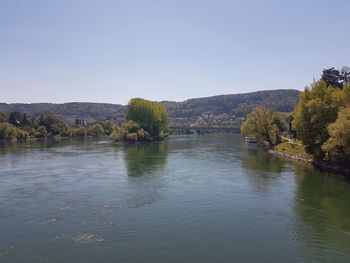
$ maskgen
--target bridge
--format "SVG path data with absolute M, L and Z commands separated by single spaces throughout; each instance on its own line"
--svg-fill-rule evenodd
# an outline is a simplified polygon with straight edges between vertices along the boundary
M 228 132 L 240 132 L 240 128 L 238 127 L 197 127 L 176 126 L 172 127 L 169 127 L 170 130 L 177 131 L 183 131 L 192 130 L 196 131 L 200 133 L 219 131 Z

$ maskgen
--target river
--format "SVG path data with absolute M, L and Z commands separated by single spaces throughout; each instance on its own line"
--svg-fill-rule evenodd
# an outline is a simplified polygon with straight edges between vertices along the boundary
M 113 145 L 107 140 L 83 140 L 37 141 L 0 144 L 0 263 L 32 262 L 105 262 L 202 262 L 350 262 L 350 184 L 341 177 L 320 172 L 305 164 L 283 160 L 269 154 L 256 145 L 247 145 L 239 134 L 224 134 L 226 135 L 174 136 L 162 142 L 133 145 Z

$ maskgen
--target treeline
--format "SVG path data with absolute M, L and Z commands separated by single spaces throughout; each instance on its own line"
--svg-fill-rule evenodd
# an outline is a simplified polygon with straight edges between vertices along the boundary
M 291 120 L 292 128 L 292 132 L 296 138 L 300 140 L 306 152 L 316 160 L 325 160 L 348 166 L 350 165 L 350 67 L 344 67 L 340 70 L 332 68 L 323 70 L 320 80 L 307 87 L 300 95 L 299 101 L 293 112 Z M 241 128 L 242 133 L 248 136 L 253 136 L 261 141 L 267 141 L 272 146 L 280 143 L 280 134 L 286 129 L 286 125 L 280 125 L 284 120 L 276 112 L 271 109 L 265 108 L 257 108 L 248 116 L 246 121 Z
M 92 136 L 96 137 L 103 136 L 108 136 L 113 130 L 113 124 L 109 122 L 102 122 L 89 126 L 80 126 L 64 124 L 58 116 L 51 114 L 44 116 L 28 118 L 26 114 L 19 112 L 12 112 L 8 115 L 5 111 L 0 111 L 0 139 L 8 139 L 12 140 L 17 139 L 21 140 L 33 138 L 43 138 L 59 136 L 64 137 Z
M 125 112 L 125 107 L 121 105 L 117 104 L 97 103 L 75 102 L 58 104 L 48 103 L 33 103 L 29 104 L 15 103 L 12 104 L 0 103 L 0 110 L 8 112 L 24 112 L 31 116 L 37 117 L 43 115 L 47 115 L 52 114 L 61 116 L 63 120 L 77 116 L 94 119 L 101 121 L 111 120 L 112 118 L 119 117 L 123 116 Z

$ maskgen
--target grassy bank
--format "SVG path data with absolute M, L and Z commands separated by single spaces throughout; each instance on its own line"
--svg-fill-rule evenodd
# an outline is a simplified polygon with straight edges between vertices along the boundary
M 304 147 L 304 146 L 297 144 L 290 143 L 286 141 L 285 141 L 281 143 L 275 146 L 274 146 L 273 150 L 279 152 L 294 156 L 299 158 L 308 159 L 308 160 L 313 159 L 311 155 L 307 153 Z

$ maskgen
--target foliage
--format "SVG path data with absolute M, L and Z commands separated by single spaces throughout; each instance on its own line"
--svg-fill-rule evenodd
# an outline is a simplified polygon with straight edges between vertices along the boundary
M 166 132 L 168 123 L 168 114 L 166 108 L 161 104 L 147 100 L 139 98 L 135 98 L 130 100 L 129 104 L 127 106 L 127 110 L 126 119 L 134 122 L 138 123 L 141 128 L 148 132 L 151 136 L 156 138 L 160 137 L 162 133 Z
M 247 116 L 247 120 L 242 124 L 241 129 L 242 134 L 256 138 L 260 142 L 264 141 L 268 142 L 270 146 L 277 144 L 280 140 L 279 133 L 284 130 L 284 125 L 282 120 L 280 116 L 274 110 L 267 108 L 261 107 L 257 107 Z
M 301 145 L 295 144 L 290 143 L 285 141 L 275 146 L 274 149 L 280 152 L 285 152 L 294 156 L 307 159 L 312 159 L 312 156 L 306 152 L 305 147 Z
M 22 125 L 23 115 L 23 114 L 17 111 L 13 112 L 11 112 L 9 116 L 9 123 L 17 127 L 20 127 Z
M 130 141 L 137 141 L 138 139 L 137 132 L 132 132 L 134 133 L 128 133 L 126 137 L 127 140 Z
M 0 109 L 0 123 L 7 122 L 9 117 L 7 113 L 5 111 L 1 111 Z
M 91 135 L 97 137 L 99 137 L 104 134 L 104 130 L 102 126 L 98 123 L 94 124 L 91 128 L 90 126 L 89 133 Z
M 320 80 L 310 87 L 307 87 L 304 92 L 300 96 L 300 100 L 293 114 L 294 118 L 293 124 L 297 133 L 298 138 L 301 139 L 308 153 L 316 157 L 316 159 L 322 159 L 325 153 L 321 146 L 329 139 L 329 134 L 327 128 L 328 125 L 336 120 L 339 108 L 346 105 L 349 105 L 350 101 L 350 86 L 346 86 L 342 89 L 333 88 L 332 86 L 328 86 L 326 82 L 322 80 Z
M 326 82 L 327 86 L 331 86 L 335 88 L 342 88 L 343 85 L 342 84 L 340 81 L 340 74 L 339 70 L 337 70 L 333 68 L 328 68 L 330 69 L 324 69 L 323 72 L 321 79 L 322 80 Z
M 324 143 L 322 147 L 324 151 L 326 151 L 328 160 L 345 164 L 350 164 L 350 107 L 347 107 L 340 110 L 337 118 L 335 122 L 331 124 L 327 127 L 330 138 Z
M 15 139 L 17 135 L 17 128 L 11 124 L 6 122 L 0 124 L 0 139 Z

